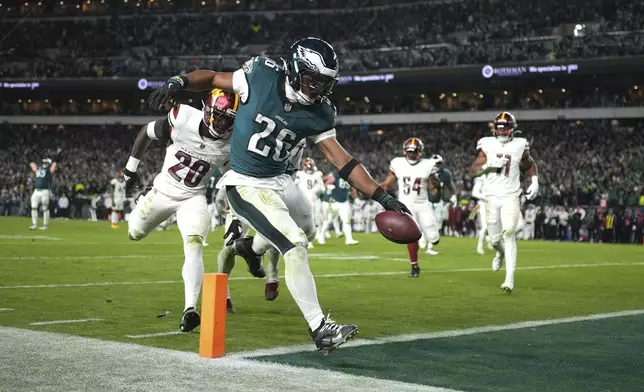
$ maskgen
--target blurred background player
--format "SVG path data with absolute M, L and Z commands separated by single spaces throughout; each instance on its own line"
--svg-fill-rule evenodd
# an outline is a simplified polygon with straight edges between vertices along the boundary
M 328 177 L 328 186 L 331 190 L 330 195 L 329 211 L 327 217 L 328 221 L 332 222 L 339 238 L 344 234 L 345 240 L 345 245 L 354 245 L 360 243 L 352 237 L 352 207 L 350 199 L 352 196 L 357 199 L 357 192 L 353 190 L 350 184 L 340 176 L 338 170 L 334 168 Z M 338 217 L 342 225 L 342 232 L 340 232 L 336 222 Z
M 452 178 L 451 172 L 443 166 L 443 157 L 437 154 L 432 154 L 428 159 L 434 163 L 435 176 L 438 181 L 438 193 L 429 192 L 428 196 L 434 215 L 437 226 L 440 234 L 440 229 L 444 226 L 449 233 L 444 232 L 445 235 L 452 234 L 449 228 L 450 225 L 445 226 L 444 223 L 449 216 L 450 207 L 457 208 L 457 203 L 456 190 Z M 434 256 L 440 254 L 433 249 L 434 244 L 430 241 L 425 241 L 424 235 L 421 239 L 421 248 L 426 247 L 425 253 Z
M 210 217 L 210 231 L 215 232 L 220 218 L 220 214 L 219 214 L 215 204 L 215 198 L 217 193 L 216 184 L 222 176 L 222 170 L 218 167 L 212 174 L 209 179 L 207 188 L 206 193 L 206 200 L 208 204 L 208 213 Z M 204 238 L 204 247 L 209 246 L 209 245 Z
M 436 221 L 428 197 L 428 192 L 437 195 L 439 191 L 438 184 L 438 179 L 435 175 L 437 171 L 436 161 L 422 158 L 424 147 L 423 142 L 417 138 L 409 138 L 403 144 L 403 157 L 396 157 L 391 161 L 387 177 L 382 184 L 384 189 L 390 189 L 397 181 L 398 187 L 398 199 L 408 207 L 426 239 L 431 244 L 438 244 L 440 238 Z M 409 277 L 415 278 L 419 276 L 420 272 L 418 261 L 419 242 L 407 244 L 411 265 L 411 272 Z
M 302 169 L 296 172 L 294 181 L 306 196 L 307 200 L 310 202 L 316 228 L 320 229 L 324 223 L 324 219 L 322 205 L 320 198 L 324 193 L 326 189 L 322 172 L 318 170 L 313 159 L 309 157 L 302 160 Z M 313 248 L 313 241 L 310 241 L 308 247 Z M 319 236 L 316 236 L 319 243 Z
M 41 208 L 43 215 L 43 226 L 40 227 L 40 230 L 47 230 L 50 216 L 49 202 L 50 204 L 50 191 L 53 179 L 52 176 L 57 168 L 57 162 L 53 162 L 50 158 L 43 158 L 39 168 L 34 162 L 30 162 L 29 166 L 35 175 L 35 186 L 31 198 L 31 209 L 32 225 L 30 226 L 30 230 L 35 230 L 39 227 L 37 226 L 38 216 L 38 208 Z
M 477 205 L 477 224 L 478 228 L 477 237 L 477 253 L 481 255 L 485 254 L 484 243 L 487 234 L 486 217 L 486 213 L 485 192 L 484 188 L 485 184 L 485 176 L 475 177 L 472 192 L 472 197 L 476 199 Z
M 115 178 L 112 179 L 110 183 L 110 192 L 109 196 L 112 202 L 111 222 L 111 226 L 113 229 L 117 228 L 120 220 L 121 213 L 123 212 L 126 198 L 126 183 L 124 178 L 122 172 L 117 172 Z
M 139 162 L 152 140 L 171 140 L 172 144 L 167 147 L 162 171 L 154 178 L 154 186 L 143 196 L 138 198 L 137 204 L 130 217 L 128 231 L 129 239 L 137 241 L 143 239 L 158 225 L 176 212 L 178 227 L 183 239 L 184 259 L 182 274 L 184 282 L 185 306 L 180 325 L 180 331 L 189 332 L 200 325 L 200 315 L 195 309 L 201 288 L 204 270 L 203 257 L 203 242 L 209 229 L 210 219 L 205 195 L 208 181 L 213 170 L 224 165 L 229 159 L 230 145 L 229 140 L 236 112 L 239 105 L 239 97 L 235 94 L 214 89 L 208 95 L 202 111 L 186 105 L 178 105 L 169 112 L 167 118 L 151 122 L 142 128 L 135 140 L 131 155 L 124 171 L 126 178 L 133 182 L 138 180 L 137 170 Z
M 495 272 L 499 270 L 505 258 L 506 264 L 506 276 L 501 288 L 506 292 L 512 292 L 514 285 L 514 275 L 516 267 L 517 255 L 516 232 L 520 213 L 520 204 L 521 184 L 520 179 L 521 171 L 527 171 L 531 178 L 531 184 L 526 192 L 526 198 L 531 201 L 538 195 L 538 187 L 537 166 L 530 154 L 529 144 L 527 139 L 513 136 L 516 125 L 516 121 L 513 115 L 507 112 L 502 112 L 495 117 L 492 130 L 493 136 L 480 138 L 477 143 L 477 149 L 479 153 L 471 168 L 472 177 L 485 176 L 485 187 L 487 211 L 487 227 L 492 245 L 498 251 L 493 261 L 492 268 Z

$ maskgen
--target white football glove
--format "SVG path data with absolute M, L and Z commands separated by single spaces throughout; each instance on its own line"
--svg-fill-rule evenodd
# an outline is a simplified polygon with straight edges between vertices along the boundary
M 533 176 L 531 179 L 531 185 L 527 188 L 525 196 L 527 200 L 533 200 L 537 197 L 539 190 L 538 176 Z
M 454 206 L 458 205 L 457 204 L 457 198 L 456 194 L 453 194 L 450 198 L 450 203 Z

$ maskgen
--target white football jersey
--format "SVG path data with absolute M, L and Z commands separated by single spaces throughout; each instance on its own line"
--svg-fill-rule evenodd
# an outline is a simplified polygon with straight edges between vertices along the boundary
M 110 183 L 113 187 L 113 198 L 116 200 L 124 200 L 126 197 L 126 185 L 125 181 L 115 178 L 113 179 L 112 179 Z
M 435 161 L 428 159 L 421 159 L 414 164 L 409 163 L 405 157 L 396 157 L 391 161 L 389 169 L 396 176 L 398 183 L 398 199 L 404 203 L 428 203 L 428 189 L 429 177 L 433 174 L 435 167 Z
M 504 196 L 507 195 L 518 195 L 521 193 L 520 170 L 520 165 L 524 152 L 529 151 L 529 142 L 524 138 L 516 137 L 506 143 L 502 143 L 495 137 L 483 137 L 477 143 L 477 150 L 482 150 L 489 159 L 493 157 L 504 158 L 508 160 L 507 164 L 496 172 L 488 173 L 485 178 L 485 191 L 486 195 Z
M 307 197 L 310 202 L 316 201 L 319 197 L 319 196 L 325 192 L 325 187 L 324 183 L 323 174 L 321 171 L 317 170 L 312 173 L 301 171 L 296 172 L 294 181 L 304 193 Z
M 199 129 L 203 116 L 203 112 L 187 105 L 180 105 L 167 114 L 171 128 L 170 137 L 173 143 L 167 147 L 163 167 L 160 173 L 154 178 L 154 187 L 160 192 L 168 196 L 180 199 L 188 198 L 200 193 L 205 193 L 208 181 L 212 173 L 216 168 L 224 166 L 229 159 L 230 145 L 228 140 L 203 138 L 199 133 Z

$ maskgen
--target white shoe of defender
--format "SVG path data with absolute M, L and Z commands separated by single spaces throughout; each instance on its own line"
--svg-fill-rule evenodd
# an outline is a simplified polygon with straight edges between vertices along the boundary
M 492 262 L 492 270 L 496 272 L 497 271 L 499 271 L 503 263 L 503 257 L 501 256 L 495 256 Z
M 307 248 L 309 249 L 314 248 L 314 245 L 312 241 L 308 243 Z
M 43 226 L 39 228 L 39 230 L 44 231 L 48 229 L 48 228 L 47 226 Z
M 352 239 L 351 240 L 347 240 L 345 241 L 345 245 L 354 245 L 359 244 L 359 241 Z
M 425 250 L 425 254 L 433 256 L 435 256 L 439 254 L 439 252 L 434 250 L 430 248 L 428 248 Z
M 511 293 L 513 290 L 513 284 L 509 284 L 505 282 L 501 285 L 501 288 L 504 292 L 509 293 Z
M 485 253 L 485 251 L 483 246 L 482 244 L 479 246 L 477 246 L 477 253 L 480 255 L 484 255 Z
M 325 245 L 326 243 L 325 239 L 323 236 L 322 238 L 318 238 L 317 241 L 319 245 Z
M 202 245 L 203 247 L 207 247 L 211 245 L 210 244 L 204 241 Z
M 37 230 L 38 228 L 38 226 L 37 225 L 33 225 L 28 228 L 31 230 Z

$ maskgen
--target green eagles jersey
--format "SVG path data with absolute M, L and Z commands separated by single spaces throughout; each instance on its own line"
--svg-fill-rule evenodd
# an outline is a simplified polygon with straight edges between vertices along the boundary
M 292 151 L 302 139 L 322 133 L 335 128 L 336 114 L 335 107 L 325 98 L 320 103 L 307 106 L 289 102 L 284 95 L 285 75 L 281 67 L 269 58 L 259 56 L 251 59 L 242 67 L 249 88 L 246 102 L 241 104 L 236 114 L 231 141 L 230 166 L 234 172 L 253 177 L 265 178 L 278 176 L 286 172 L 288 161 Z
M 330 202 L 331 198 L 331 191 L 327 188 L 324 193 L 320 196 L 322 202 Z
M 49 167 L 44 167 L 40 166 L 36 172 L 35 187 L 37 189 L 50 189 L 52 182 L 52 175 Z
M 451 196 L 451 192 L 447 186 L 452 180 L 452 176 L 451 172 L 447 169 L 441 168 L 436 175 L 437 175 L 441 183 L 441 187 L 439 191 L 438 195 L 434 196 L 429 191 L 429 201 L 433 203 L 438 203 L 442 200 L 448 200 Z
M 331 197 L 334 201 L 339 202 L 344 202 L 348 201 L 351 188 L 350 184 L 347 181 L 340 177 L 339 173 L 335 169 L 332 174 L 335 180 L 334 183 L 335 186 L 331 192 Z

